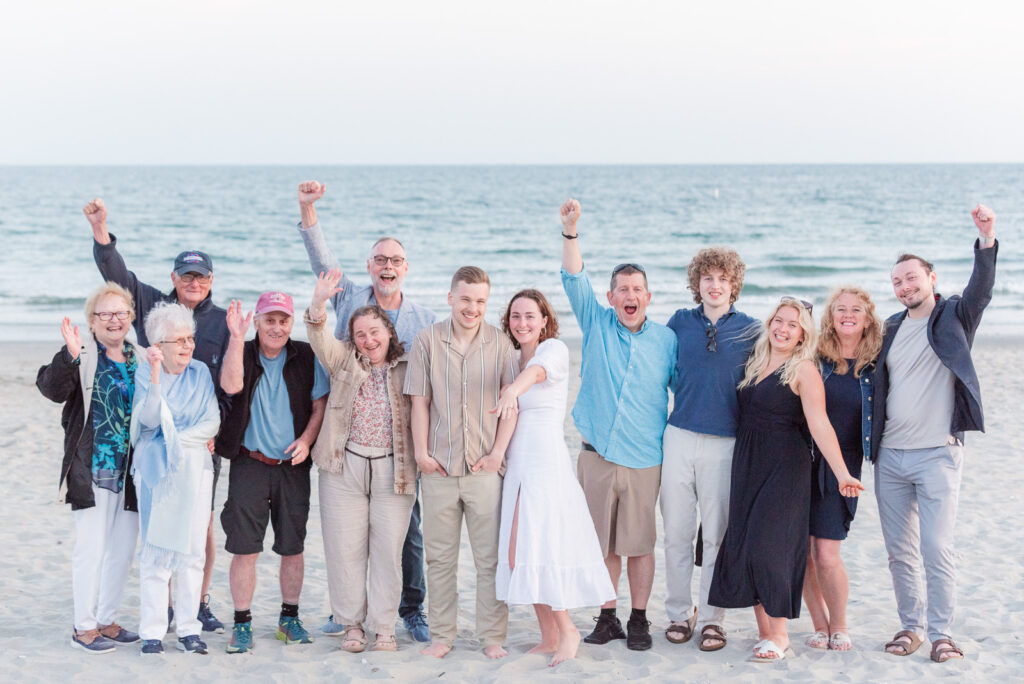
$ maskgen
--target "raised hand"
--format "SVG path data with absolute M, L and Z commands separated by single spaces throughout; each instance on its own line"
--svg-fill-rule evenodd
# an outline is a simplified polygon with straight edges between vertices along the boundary
M 231 337 L 244 339 L 253 317 L 253 312 L 250 311 L 247 316 L 243 317 L 241 309 L 241 302 L 237 300 L 232 300 L 227 310 L 226 317 L 227 326 Z
M 996 220 L 996 216 L 993 210 L 979 203 L 971 212 L 972 217 L 979 231 L 983 237 L 992 237 L 994 234 L 994 227 Z
M 82 346 L 81 337 L 78 326 L 72 326 L 70 319 L 64 316 L 60 330 L 65 341 L 69 355 L 73 360 L 78 358 L 80 354 Z
M 326 189 L 326 184 L 321 184 L 314 180 L 312 181 L 305 181 L 299 184 L 298 189 L 298 198 L 300 205 L 311 205 L 321 198 L 324 194 Z
M 150 380 L 151 384 L 158 384 L 163 360 L 164 356 L 161 349 L 155 344 L 146 349 L 146 356 L 151 368 L 151 373 Z
M 293 441 L 284 451 L 291 456 L 291 465 L 296 466 L 306 460 L 310 453 L 310 446 L 300 438 Z
M 865 488 L 859 480 L 848 474 L 846 476 L 838 480 L 840 492 L 843 496 L 853 498 L 858 497 Z
M 569 198 L 560 208 L 560 215 L 562 224 L 567 234 L 572 235 L 576 235 L 576 224 L 581 214 L 581 205 L 577 200 Z
M 327 301 L 336 294 L 343 291 L 343 288 L 338 288 L 337 286 L 341 279 L 343 274 L 342 270 L 336 268 L 319 274 L 311 302 L 311 308 L 318 309 L 324 308 Z
M 91 201 L 83 208 L 83 212 L 93 229 L 105 226 L 107 217 L 107 210 L 103 201 L 101 198 L 96 198 Z

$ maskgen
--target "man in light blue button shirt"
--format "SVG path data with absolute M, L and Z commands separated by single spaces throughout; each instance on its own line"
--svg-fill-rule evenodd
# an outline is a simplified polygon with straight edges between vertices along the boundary
M 676 335 L 667 327 L 647 320 L 646 310 L 651 298 L 644 269 L 636 264 L 621 264 L 613 270 L 607 298 L 611 308 L 600 305 L 585 271 L 577 239 L 576 224 L 581 211 L 578 201 L 570 199 L 561 207 L 563 246 L 562 283 L 583 334 L 582 381 L 572 414 L 584 444 L 578 460 L 578 476 L 585 494 L 612 581 L 617 587 L 624 555 L 627 559 L 632 609 L 625 634 L 615 612 L 615 600 L 603 605 L 594 631 L 584 639 L 587 643 L 600 644 L 626 637 L 628 649 L 645 650 L 652 646 L 646 611 L 655 573 L 656 513 L 662 457 L 662 438 L 668 417 L 668 390 L 676 361 Z
M 341 339 L 346 338 L 349 318 L 357 308 L 370 304 L 377 304 L 383 308 L 395 326 L 399 338 L 408 352 L 420 330 L 434 323 L 437 318 L 433 311 L 411 301 L 402 294 L 401 287 L 409 266 L 403 244 L 393 237 L 382 237 L 373 244 L 366 268 L 371 280 L 371 285 L 356 285 L 345 272 L 339 284 L 341 291 L 333 296 L 331 301 L 337 317 L 335 336 Z M 423 544 L 420 526 L 420 504 L 417 496 L 402 554 L 403 588 L 399 613 L 406 628 L 417 641 L 429 642 L 429 631 L 423 612 L 426 589 Z M 300 183 L 298 190 L 301 218 L 299 229 L 314 275 L 341 266 L 328 247 L 313 204 L 324 195 L 326 185 L 314 181 Z M 333 615 L 321 629 L 328 635 L 342 634 L 343 626 L 333 623 Z

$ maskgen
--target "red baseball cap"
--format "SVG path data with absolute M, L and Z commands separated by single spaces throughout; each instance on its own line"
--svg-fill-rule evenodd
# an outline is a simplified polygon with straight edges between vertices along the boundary
M 274 311 L 282 312 L 294 317 L 293 298 L 284 292 L 270 291 L 264 293 L 260 296 L 256 305 L 255 312 L 258 315 Z

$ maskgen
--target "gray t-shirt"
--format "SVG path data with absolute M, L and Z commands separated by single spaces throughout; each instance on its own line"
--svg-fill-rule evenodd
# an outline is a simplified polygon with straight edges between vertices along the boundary
M 886 367 L 889 377 L 889 388 L 886 400 L 886 421 L 881 446 L 894 449 L 913 449 L 939 447 L 948 443 L 954 407 L 954 374 L 942 363 L 929 344 L 927 337 L 928 318 L 913 319 L 907 316 L 898 330 L 886 360 Z

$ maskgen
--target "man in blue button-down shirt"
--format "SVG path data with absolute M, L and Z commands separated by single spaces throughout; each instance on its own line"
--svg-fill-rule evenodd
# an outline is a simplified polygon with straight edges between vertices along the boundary
M 661 508 L 664 525 L 667 592 L 666 608 L 671 624 L 665 634 L 671 643 L 684 643 L 692 637 L 695 625 L 700 625 L 700 650 L 713 651 L 725 647 L 724 609 L 710 606 L 708 600 L 715 559 L 726 530 L 730 493 L 732 455 L 738 420 L 737 386 L 743 376 L 745 364 L 761 327 L 757 320 L 736 310 L 734 303 L 742 290 L 745 266 L 737 253 L 728 247 L 703 248 L 691 261 L 687 271 L 688 285 L 698 307 L 677 310 L 667 325 L 677 336 L 678 348 L 673 409 L 664 436 L 664 459 L 661 475 Z M 699 522 L 703 525 L 703 563 L 698 604 L 693 601 L 691 585 L 694 563 L 694 542 Z
M 371 285 L 357 286 L 345 273 L 340 283 L 341 291 L 331 299 L 337 318 L 335 336 L 342 340 L 347 334 L 349 318 L 357 308 L 375 303 L 385 310 L 395 327 L 400 341 L 410 350 L 419 331 L 435 322 L 436 316 L 433 311 L 411 301 L 402 294 L 401 287 L 409 266 L 403 245 L 396 238 L 382 237 L 373 244 L 366 268 L 371 280 Z M 417 496 L 402 554 L 403 588 L 399 613 L 406 628 L 418 642 L 429 642 L 429 630 L 422 610 L 426 591 L 422 535 L 420 527 L 420 504 Z M 307 252 L 314 275 L 341 266 L 328 247 L 315 208 L 315 202 L 324 195 L 326 186 L 315 181 L 305 181 L 299 185 L 298 193 L 301 215 L 299 232 Z M 322 629 L 326 634 L 335 635 L 342 633 L 344 626 L 335 624 L 332 615 Z
M 652 646 L 646 612 L 655 572 L 656 514 L 662 456 L 662 436 L 667 422 L 669 385 L 676 359 L 676 338 L 669 328 L 647 320 L 646 310 L 651 298 L 644 269 L 636 264 L 621 264 L 613 270 L 607 298 L 611 308 L 600 305 L 585 270 L 577 240 L 576 224 L 581 210 L 578 201 L 569 199 L 561 208 L 563 244 L 562 282 L 583 335 L 582 382 L 572 414 L 584 444 L 578 460 L 578 473 L 613 584 L 618 586 L 624 555 L 627 559 L 632 610 L 625 634 L 615 613 L 615 600 L 603 605 L 594 630 L 584 641 L 601 645 L 613 639 L 627 638 L 627 648 L 644 651 Z

